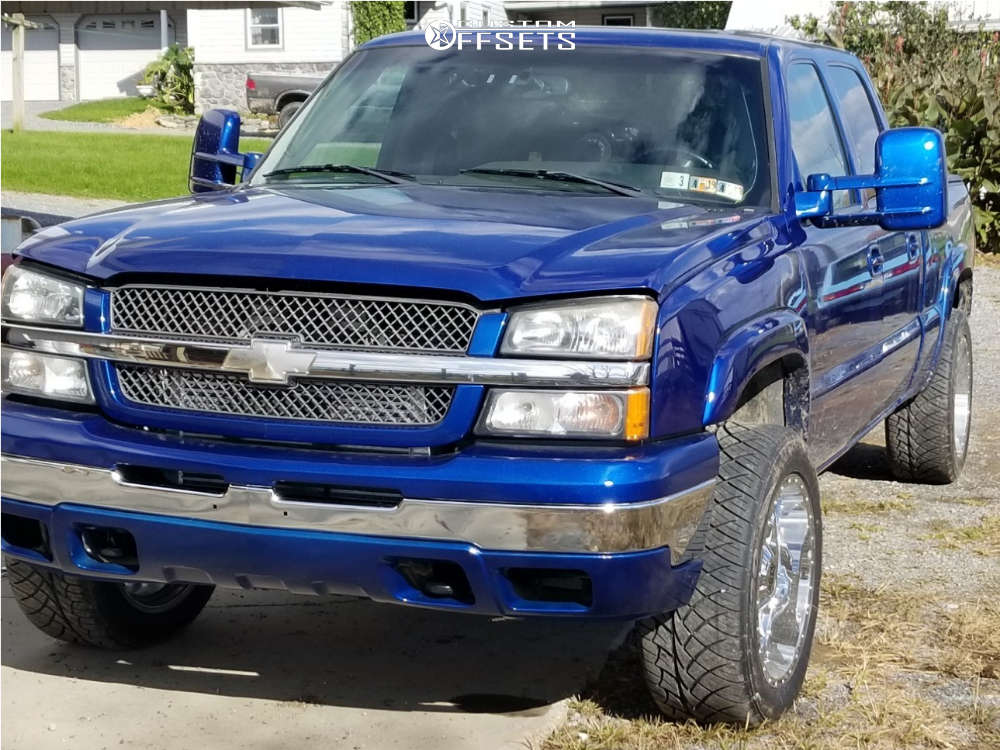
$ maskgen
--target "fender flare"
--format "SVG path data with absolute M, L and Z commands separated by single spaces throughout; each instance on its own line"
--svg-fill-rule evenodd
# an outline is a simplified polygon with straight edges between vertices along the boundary
M 723 341 L 714 360 L 706 389 L 703 413 L 703 424 L 707 425 L 721 422 L 731 416 L 736 410 L 743 392 L 753 378 L 767 366 L 790 355 L 800 359 L 808 368 L 809 352 L 806 324 L 800 316 L 791 310 L 775 310 L 745 322 L 731 332 Z

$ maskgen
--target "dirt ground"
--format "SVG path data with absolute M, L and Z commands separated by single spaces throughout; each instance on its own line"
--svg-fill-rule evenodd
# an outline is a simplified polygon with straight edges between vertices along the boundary
M 627 649 L 614 653 L 597 680 L 571 704 L 568 721 L 540 746 L 545 750 L 650 750 L 662 748 L 1000 748 L 1000 428 L 1000 264 L 981 262 L 976 269 L 972 325 L 974 348 L 974 406 L 970 453 L 961 480 L 947 487 L 897 483 L 890 476 L 884 455 L 882 428 L 877 428 L 821 478 L 824 531 L 824 568 L 820 611 L 811 664 L 801 698 L 786 717 L 754 731 L 672 724 L 653 717 L 653 705 L 632 678 L 638 666 Z

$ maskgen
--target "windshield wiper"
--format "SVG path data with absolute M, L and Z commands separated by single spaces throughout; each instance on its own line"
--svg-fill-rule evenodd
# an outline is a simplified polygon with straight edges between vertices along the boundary
M 325 164 L 321 165 L 305 165 L 274 170 L 263 175 L 266 178 L 296 174 L 323 173 L 355 173 L 369 175 L 394 184 L 406 184 L 414 180 L 414 176 L 393 170 L 381 170 L 349 164 Z
M 523 169 L 478 167 L 458 170 L 463 174 L 480 174 L 532 178 L 592 185 L 600 187 L 610 192 L 631 197 L 645 197 L 645 193 L 637 187 L 611 182 L 573 173 L 562 171 L 541 169 L 537 170 Z

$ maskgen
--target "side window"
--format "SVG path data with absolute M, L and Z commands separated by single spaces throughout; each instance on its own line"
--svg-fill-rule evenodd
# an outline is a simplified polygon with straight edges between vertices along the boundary
M 878 120 L 859 74 L 853 69 L 841 66 L 833 66 L 828 69 L 828 78 L 838 105 L 838 109 L 845 127 L 858 174 L 873 174 L 875 167 L 875 142 L 880 131 Z M 874 190 L 865 190 L 862 195 L 865 203 L 874 197 Z
M 848 174 L 846 158 L 830 105 L 816 68 L 810 63 L 796 63 L 789 67 L 787 86 L 792 145 L 802 179 L 806 180 L 810 174 L 823 173 L 839 176 Z M 839 209 L 851 204 L 851 191 L 834 191 L 834 207 Z

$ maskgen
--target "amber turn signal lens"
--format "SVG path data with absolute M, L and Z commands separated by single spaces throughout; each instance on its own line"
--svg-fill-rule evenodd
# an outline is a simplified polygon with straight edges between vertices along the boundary
M 624 432 L 625 439 L 629 441 L 636 441 L 648 438 L 650 425 L 649 421 L 650 411 L 649 406 L 650 396 L 648 387 L 630 389 L 627 395 L 627 403 Z

